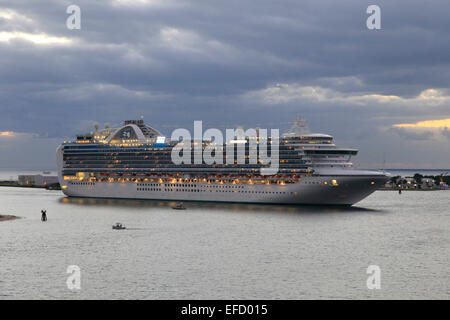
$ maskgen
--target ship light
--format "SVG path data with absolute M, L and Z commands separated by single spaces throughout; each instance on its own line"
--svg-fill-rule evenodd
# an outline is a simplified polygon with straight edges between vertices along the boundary
M 373 181 L 372 180 L 371 185 L 374 185 L 376 183 Z
M 242 139 L 234 139 L 229 141 L 231 142 L 229 143 L 234 144 L 246 144 L 247 142 L 246 140 Z
M 332 181 L 332 185 L 334 186 L 338 186 L 338 184 L 337 180 L 333 179 Z

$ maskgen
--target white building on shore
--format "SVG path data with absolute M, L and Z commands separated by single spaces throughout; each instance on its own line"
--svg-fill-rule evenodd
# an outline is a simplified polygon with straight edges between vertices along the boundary
M 45 186 L 53 184 L 58 183 L 58 177 L 53 175 L 40 174 L 37 174 L 33 175 L 19 175 L 18 178 L 18 184 L 26 186 L 25 185 L 41 187 L 45 187 Z
M 425 189 L 428 188 L 435 188 L 436 186 L 434 179 L 430 178 L 422 178 L 421 183 L 421 187 Z

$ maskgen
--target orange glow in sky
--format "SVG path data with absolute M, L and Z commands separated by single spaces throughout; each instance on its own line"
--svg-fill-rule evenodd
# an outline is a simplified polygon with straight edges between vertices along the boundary
M 432 120 L 422 121 L 414 123 L 398 124 L 393 125 L 394 127 L 413 128 L 443 128 L 447 127 L 450 128 L 450 117 L 446 119 L 436 120 Z

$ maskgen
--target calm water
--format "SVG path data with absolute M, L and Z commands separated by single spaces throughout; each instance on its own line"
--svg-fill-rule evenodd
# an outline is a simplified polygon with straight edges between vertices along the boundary
M 401 195 L 388 191 L 379 191 L 351 209 L 196 203 L 185 203 L 186 211 L 171 210 L 169 202 L 145 201 L 72 199 L 63 197 L 59 191 L 0 187 L 0 213 L 18 215 L 24 219 L 0 222 L 0 299 L 106 298 L 145 299 L 233 299 L 386 298 L 428 298 L 450 299 L 449 247 L 450 243 L 450 191 L 405 192 Z M 366 269 L 371 263 L 381 267 L 381 290 L 368 290 L 366 286 Z M 78 265 L 81 269 L 81 291 L 71 291 L 66 287 L 67 265 Z M 119 220 L 131 230 L 112 230 L 111 225 Z M 40 208 L 46 208 L 49 220 L 45 223 L 40 221 Z

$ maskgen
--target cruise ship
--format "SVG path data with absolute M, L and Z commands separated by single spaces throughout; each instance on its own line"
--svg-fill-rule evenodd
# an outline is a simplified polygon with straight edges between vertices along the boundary
M 227 141 L 215 146 L 213 150 L 232 150 L 232 161 L 224 161 L 231 154 L 225 155 L 223 163 L 208 164 L 203 160 L 177 164 L 172 159 L 172 151 L 180 142 L 169 139 L 156 129 L 145 124 L 143 120 L 125 120 L 122 126 L 115 128 L 106 127 L 100 130 L 96 127 L 95 132 L 79 135 L 72 141 L 66 141 L 58 147 L 56 156 L 59 182 L 65 195 L 74 197 L 174 200 L 179 201 L 202 201 L 305 205 L 339 205 L 350 206 L 367 197 L 385 183 L 389 178 L 385 172 L 360 170 L 354 168 L 350 159 L 358 153 L 357 149 L 336 147 L 330 135 L 309 132 L 304 120 L 298 118 L 293 127 L 277 139 L 277 145 L 279 154 L 277 172 L 263 175 L 262 170 L 268 166 L 252 148 L 261 148 L 263 142 L 257 133 L 256 137 L 247 136 Z M 194 139 L 188 142 L 202 153 L 207 147 L 211 148 L 212 141 L 198 141 Z M 245 152 L 244 161 L 237 161 L 237 151 L 241 146 Z M 268 148 L 268 153 L 272 153 L 273 138 L 264 138 Z M 251 138 L 256 138 L 257 144 L 250 144 Z M 250 155 L 257 154 L 257 159 L 252 161 Z

